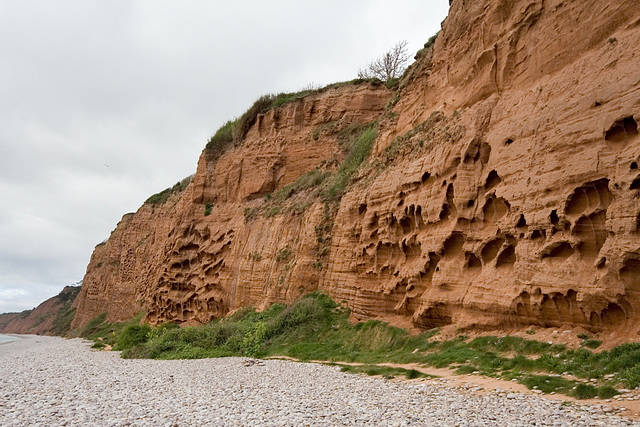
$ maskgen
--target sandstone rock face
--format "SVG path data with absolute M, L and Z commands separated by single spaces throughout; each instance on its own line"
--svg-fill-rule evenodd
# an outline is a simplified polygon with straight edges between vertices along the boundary
M 83 325 L 98 314 L 106 311 L 110 320 L 123 320 L 146 308 L 148 322 L 174 321 L 191 323 L 206 322 L 245 305 L 263 307 L 275 301 L 290 302 L 320 286 L 321 271 L 311 266 L 316 259 L 318 246 L 315 228 L 323 216 L 323 208 L 319 202 L 310 201 L 304 209 L 293 209 L 285 214 L 253 215 L 266 204 L 264 196 L 284 187 L 312 170 L 333 170 L 344 156 L 339 136 L 334 130 L 375 121 L 383 110 L 392 92 L 382 85 L 360 84 L 333 88 L 272 110 L 258 117 L 242 144 L 218 156 L 205 151 L 200 158 L 196 174 L 184 192 L 173 196 L 163 205 L 144 204 L 135 214 L 125 215 L 108 240 L 96 248 L 88 267 L 73 326 Z M 206 206 L 210 206 L 211 214 L 205 215 Z
M 637 331 L 640 326 L 640 142 L 637 123 L 640 118 L 640 10 L 635 2 L 514 0 L 454 1 L 435 45 L 421 54 L 402 79 L 398 93 L 367 85 L 334 89 L 276 109 L 258 118 L 244 142 L 213 161 L 203 153 L 195 177 L 185 192 L 159 207 L 145 205 L 135 214 L 122 220 L 107 243 L 94 252 L 77 306 L 76 327 L 105 310 L 112 320 L 126 317 L 145 307 L 148 321 L 204 322 L 244 305 L 265 306 L 274 301 L 286 302 L 317 288 L 346 303 L 358 318 L 383 318 L 399 324 L 427 328 L 451 324 L 478 328 L 577 325 L 592 331 Z M 378 134 L 372 154 L 334 210 L 318 198 L 303 192 L 289 199 L 287 208 L 269 215 L 265 197 L 314 169 L 332 171 L 344 156 L 336 130 L 378 119 Z M 206 203 L 211 204 L 211 215 L 203 216 Z

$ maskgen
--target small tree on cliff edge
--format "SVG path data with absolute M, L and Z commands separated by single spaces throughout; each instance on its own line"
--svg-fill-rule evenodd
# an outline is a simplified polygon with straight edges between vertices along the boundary
M 407 41 L 402 40 L 388 51 L 378 58 L 370 63 L 364 68 L 359 70 L 358 77 L 366 79 L 373 78 L 377 78 L 384 81 L 399 78 L 405 70 L 410 56 L 407 51 Z

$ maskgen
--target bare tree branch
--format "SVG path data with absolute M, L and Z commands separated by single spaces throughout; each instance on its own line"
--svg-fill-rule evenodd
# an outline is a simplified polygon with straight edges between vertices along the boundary
M 358 75 L 359 78 L 377 78 L 384 81 L 388 81 L 400 77 L 405 70 L 410 56 L 407 52 L 407 41 L 403 40 L 398 43 L 388 51 L 378 58 L 370 63 L 364 68 L 359 70 Z

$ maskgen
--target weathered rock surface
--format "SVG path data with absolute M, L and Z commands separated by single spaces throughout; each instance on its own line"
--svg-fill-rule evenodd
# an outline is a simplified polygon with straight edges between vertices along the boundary
M 638 332 L 640 323 L 640 219 L 640 140 L 637 122 L 640 118 L 640 10 L 636 2 L 593 0 L 579 2 L 528 0 L 471 2 L 455 0 L 434 46 L 422 52 L 403 78 L 397 93 L 365 84 L 331 89 L 260 115 L 243 143 L 214 159 L 203 152 L 195 176 L 187 189 L 161 206 L 143 205 L 137 213 L 125 216 L 108 241 L 94 251 L 77 305 L 76 327 L 107 310 L 112 320 L 125 318 L 146 307 L 148 321 L 204 322 L 244 305 L 263 307 L 274 301 L 288 302 L 311 290 L 322 289 L 349 306 L 358 318 L 376 317 L 424 328 L 454 323 L 463 327 L 492 328 L 534 324 L 543 326 L 578 325 L 592 331 Z M 378 136 L 368 166 L 362 168 L 336 210 L 325 206 L 309 189 L 292 196 L 278 213 L 265 197 L 316 168 L 331 172 L 343 157 L 338 130 L 378 119 Z M 211 215 L 204 216 L 205 204 L 211 204 Z

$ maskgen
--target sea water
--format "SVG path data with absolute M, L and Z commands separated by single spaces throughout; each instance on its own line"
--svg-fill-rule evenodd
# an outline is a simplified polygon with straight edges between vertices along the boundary
M 12 336 L 6 335 L 4 335 L 0 334 L 0 344 L 1 344 L 19 339 L 20 338 Z

